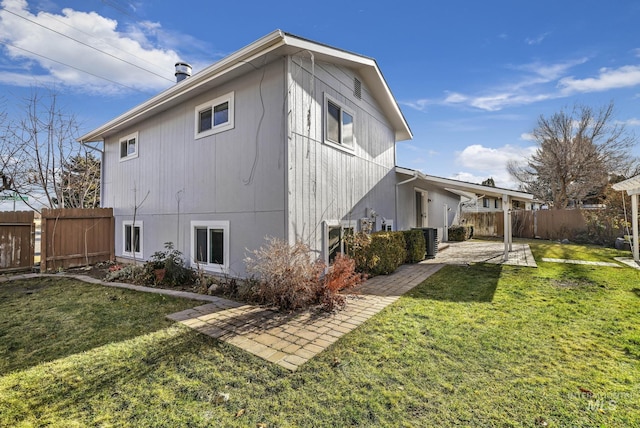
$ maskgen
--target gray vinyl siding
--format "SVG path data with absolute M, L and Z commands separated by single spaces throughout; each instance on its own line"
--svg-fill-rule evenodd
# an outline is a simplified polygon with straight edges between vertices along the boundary
M 288 233 L 290 242 L 302 239 L 321 255 L 323 247 L 323 220 L 357 220 L 367 216 L 367 208 L 373 208 L 382 218 L 393 219 L 395 215 L 395 135 L 394 131 L 363 83 L 361 100 L 353 95 L 354 77 L 358 76 L 356 71 L 323 62 L 312 63 L 308 54 L 302 53 L 289 58 L 288 103 L 289 107 L 288 130 Z M 355 145 L 353 155 L 324 143 L 323 128 L 324 97 L 325 93 L 354 115 L 354 127 Z
M 155 251 L 162 249 L 164 242 L 171 241 L 188 257 L 191 249 L 190 221 L 229 220 L 230 232 L 230 274 L 244 275 L 245 249 L 257 248 L 263 243 L 265 235 L 285 237 L 285 136 L 284 132 L 285 80 L 284 76 L 285 60 L 280 59 L 191 99 L 177 107 L 163 112 L 126 131 L 107 138 L 105 146 L 104 206 L 113 206 L 116 219 L 116 255 L 122 254 L 122 221 L 133 218 L 134 196 L 138 205 L 148 195 L 138 211 L 137 218 L 143 221 L 143 255 L 146 260 Z M 234 109 L 234 129 L 198 139 L 194 138 L 195 106 L 231 92 L 235 92 Z M 139 132 L 138 157 L 124 162 L 119 161 L 119 138 L 133 132 Z

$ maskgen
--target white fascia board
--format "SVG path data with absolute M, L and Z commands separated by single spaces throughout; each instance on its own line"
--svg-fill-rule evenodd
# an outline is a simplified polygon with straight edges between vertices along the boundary
M 336 62 L 336 59 L 352 68 L 359 69 L 375 98 L 380 101 L 380 106 L 389 119 L 390 119 L 395 131 L 395 140 L 400 141 L 413 139 L 413 135 L 408 124 L 380 69 L 375 59 L 311 41 L 289 34 L 284 34 L 284 43 L 288 46 L 296 47 L 301 51 L 308 51 L 313 53 L 321 58 L 323 57 L 330 61 Z
M 102 136 L 115 128 L 135 120 L 147 112 L 170 102 L 197 87 L 207 83 L 240 66 L 281 46 L 284 35 L 281 30 L 276 30 L 253 43 L 209 66 L 200 72 L 178 83 L 154 97 L 77 139 L 78 142 L 84 143 L 102 140 Z
M 164 105 L 168 105 L 173 101 L 199 86 L 204 85 L 255 59 L 265 55 L 281 47 L 286 46 L 302 51 L 309 51 L 330 61 L 338 61 L 362 71 L 367 78 L 375 97 L 379 99 L 383 110 L 390 120 L 394 128 L 396 141 L 411 139 L 413 135 L 400 109 L 375 61 L 370 58 L 307 40 L 277 30 L 226 57 L 188 78 L 178 83 L 154 97 L 88 133 L 76 140 L 83 143 L 103 140 L 104 135 L 115 129 L 134 122 L 150 112 Z
M 483 194 L 487 196 L 498 197 L 506 195 L 519 200 L 533 200 L 533 195 L 528 193 L 508 189 L 492 187 L 450 179 L 435 176 L 427 175 L 419 171 L 396 166 L 396 172 L 408 175 L 414 175 L 426 181 L 446 187 L 460 190 L 468 192 Z

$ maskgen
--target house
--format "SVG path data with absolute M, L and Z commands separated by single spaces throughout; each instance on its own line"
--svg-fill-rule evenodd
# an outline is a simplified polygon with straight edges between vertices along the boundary
M 396 167 L 396 143 L 413 137 L 410 129 L 375 60 L 277 30 L 191 76 L 189 64 L 176 63 L 177 84 L 81 137 L 80 143 L 104 142 L 101 203 L 114 209 L 116 229 L 115 246 L 118 259 L 145 260 L 170 242 L 187 257 L 191 265 L 208 272 L 236 276 L 245 276 L 244 260 L 248 252 L 261 246 L 267 236 L 306 243 L 329 264 L 341 249 L 345 230 L 395 230 L 446 222 L 430 200 L 457 206 L 458 194 L 431 188 L 421 175 Z
M 195 265 L 209 272 L 243 276 L 246 251 L 262 246 L 265 236 L 279 237 L 289 241 L 302 240 L 328 262 L 340 248 L 343 228 L 380 227 L 395 229 L 395 142 L 413 138 L 409 127 L 375 60 L 279 31 L 275 31 L 219 61 L 81 137 L 80 143 L 104 141 L 101 202 L 106 206 L 113 207 L 116 225 L 116 255 L 121 258 L 141 260 L 162 249 L 165 242 L 171 242 Z M 187 65 L 178 63 L 177 76 L 188 74 Z

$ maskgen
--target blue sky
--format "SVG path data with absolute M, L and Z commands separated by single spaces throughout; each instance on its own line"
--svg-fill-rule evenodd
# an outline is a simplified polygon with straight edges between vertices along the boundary
M 375 58 L 411 126 L 415 139 L 398 144 L 398 164 L 434 175 L 478 182 L 492 175 L 499 186 L 514 187 L 504 167 L 507 159 L 525 159 L 535 148 L 529 137 L 539 115 L 548 115 L 579 102 L 597 108 L 614 100 L 618 120 L 637 133 L 640 129 L 640 1 L 511 1 L 347 1 L 306 2 L 285 0 L 276 2 L 254 1 L 220 2 L 201 1 L 53 0 L 2 0 L 0 12 L 0 93 L 9 114 L 15 114 L 20 99 L 28 97 L 34 87 L 55 88 L 69 111 L 75 112 L 87 132 L 174 84 L 174 64 L 178 59 L 192 63 L 195 72 L 276 29 Z

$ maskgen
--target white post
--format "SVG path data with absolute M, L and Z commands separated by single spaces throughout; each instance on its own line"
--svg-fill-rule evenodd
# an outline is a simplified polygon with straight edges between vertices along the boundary
M 442 242 L 447 242 L 448 240 L 448 205 L 444 203 L 444 228 L 443 233 Z
M 503 259 L 505 262 L 508 261 L 509 255 L 509 249 L 510 247 L 509 240 L 511 233 L 510 221 L 509 214 L 509 196 L 503 193 L 502 199 L 503 205 L 504 233 L 503 231 L 504 237 L 504 254 Z
M 640 262 L 639 255 L 638 229 L 638 194 L 635 193 L 631 195 L 632 211 L 632 222 L 633 244 L 633 258 L 636 263 Z

